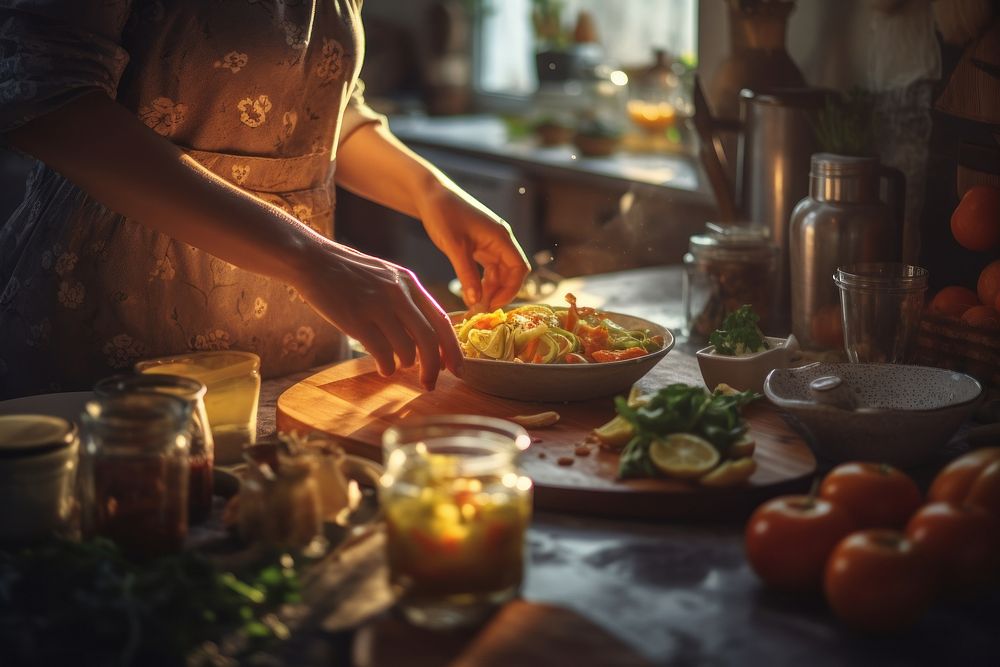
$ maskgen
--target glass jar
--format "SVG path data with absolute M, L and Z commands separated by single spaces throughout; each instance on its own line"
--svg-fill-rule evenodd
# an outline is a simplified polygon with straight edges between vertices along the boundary
M 189 444 L 191 413 L 190 403 L 176 396 L 152 393 L 137 393 L 104 397 L 88 402 L 82 417 L 85 434 L 84 445 L 89 532 L 115 541 L 127 556 L 141 559 L 181 550 L 188 528 Z
M 54 534 L 72 536 L 75 531 L 76 505 L 74 489 L 77 467 L 79 440 L 76 427 L 65 419 L 33 414 L 0 416 L 0 509 L 0 545 L 17 545 L 41 540 Z
M 768 330 L 769 325 L 775 318 L 775 294 L 777 287 L 779 250 L 770 240 L 769 230 L 763 226 L 720 225 L 708 224 L 704 234 L 695 235 L 690 238 L 689 252 L 683 258 L 685 267 L 682 296 L 685 319 L 684 335 L 694 340 L 706 340 L 711 333 L 721 326 L 726 315 L 746 304 L 751 305 L 760 318 L 760 327 L 766 333 L 775 333 Z
M 195 378 L 162 374 L 115 375 L 98 382 L 94 390 L 98 397 L 104 398 L 119 395 L 148 392 L 177 396 L 189 403 L 192 417 L 191 421 L 189 463 L 189 523 L 205 522 L 211 513 L 213 496 L 214 443 L 204 401 L 206 386 Z
M 504 420 L 462 415 L 443 415 L 408 421 L 387 429 L 383 437 L 385 473 L 380 481 L 379 498 L 386 520 L 390 584 L 400 592 L 399 604 L 404 614 L 413 624 L 433 628 L 448 628 L 478 623 L 496 607 L 514 597 L 520 588 L 524 567 L 524 537 L 531 513 L 532 481 L 518 472 L 517 456 L 531 441 L 523 428 Z

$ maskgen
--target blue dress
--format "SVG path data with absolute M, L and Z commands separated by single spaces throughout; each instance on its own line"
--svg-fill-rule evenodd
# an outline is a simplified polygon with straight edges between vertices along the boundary
M 385 122 L 364 105 L 359 78 L 364 49 L 359 0 L 0 0 L 0 134 L 98 89 L 131 110 L 154 132 L 181 148 L 216 175 L 289 212 L 324 235 L 332 236 L 337 145 L 363 124 Z M 259 353 L 264 376 L 284 374 L 342 357 L 345 339 L 303 301 L 294 288 L 243 270 L 114 212 L 53 170 L 39 163 L 29 176 L 25 200 L 0 230 L 0 397 L 89 388 L 98 378 L 128 369 L 142 358 L 200 350 L 237 349 Z

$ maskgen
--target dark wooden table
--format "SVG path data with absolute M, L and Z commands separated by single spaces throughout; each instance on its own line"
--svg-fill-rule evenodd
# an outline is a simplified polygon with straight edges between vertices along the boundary
M 896 637 L 874 639 L 856 635 L 837 623 L 820 599 L 793 599 L 765 590 L 749 568 L 743 553 L 743 524 L 711 524 L 615 521 L 548 513 L 537 514 L 529 531 L 530 561 L 523 593 L 526 600 L 553 603 L 580 613 L 656 664 L 685 665 L 848 665 L 1000 665 L 1000 594 L 960 603 L 938 604 L 913 630 Z M 672 267 L 636 270 L 577 279 L 566 285 L 584 304 L 632 314 L 678 329 L 680 322 L 680 269 Z M 426 657 L 418 664 L 444 664 L 460 647 L 461 641 L 444 638 L 404 649 Z M 262 395 L 261 430 L 273 424 L 274 402 L 282 390 L 307 374 L 266 382 Z M 682 341 L 679 348 L 690 352 L 698 345 Z M 552 665 L 561 664 L 558 656 L 552 656 Z

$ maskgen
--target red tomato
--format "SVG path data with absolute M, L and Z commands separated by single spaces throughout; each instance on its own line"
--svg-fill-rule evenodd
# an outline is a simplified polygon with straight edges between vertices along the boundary
M 1000 460 L 996 460 L 985 467 L 975 479 L 965 500 L 966 504 L 982 508 L 990 513 L 996 518 L 1000 518 Z
M 929 605 L 933 590 L 933 581 L 928 575 L 928 566 L 901 532 L 882 529 L 874 529 L 852 533 L 837 544 L 825 568 L 824 587 L 827 600 L 834 613 L 843 621 L 858 630 L 871 633 L 889 633 L 904 629 L 918 621 Z
M 623 350 L 594 350 L 591 355 L 595 362 L 604 362 L 617 361 L 641 357 L 647 354 L 646 350 L 640 347 L 634 347 Z
M 928 502 L 944 501 L 960 505 L 964 503 L 974 483 L 981 473 L 992 463 L 1000 459 L 1000 447 L 988 447 L 971 451 L 953 461 L 940 472 L 934 480 L 928 494 Z
M 822 481 L 819 496 L 845 509 L 852 517 L 859 528 L 903 528 L 908 520 L 922 503 L 922 495 L 916 483 L 907 475 L 888 465 L 871 463 L 846 463 L 836 467 Z
M 752 515 L 746 528 L 745 543 L 748 559 L 753 569 L 764 582 L 773 587 L 790 591 L 803 591 L 818 590 L 821 584 L 824 566 L 830 553 L 838 541 L 854 529 L 854 522 L 844 510 L 825 500 L 808 496 L 783 496 L 764 503 Z
M 971 506 L 962 507 L 944 502 L 927 504 L 911 518 L 906 530 L 906 535 L 918 553 L 926 558 L 930 564 L 938 570 L 939 580 L 945 593 L 964 593 L 973 591 L 995 580 L 997 563 L 1000 559 L 1000 521 L 982 508 Z

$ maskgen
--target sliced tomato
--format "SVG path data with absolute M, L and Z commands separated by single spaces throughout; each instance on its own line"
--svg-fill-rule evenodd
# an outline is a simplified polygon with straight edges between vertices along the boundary
M 591 355 L 595 362 L 604 362 L 617 361 L 641 357 L 647 354 L 646 350 L 640 347 L 634 347 L 623 350 L 594 350 Z

